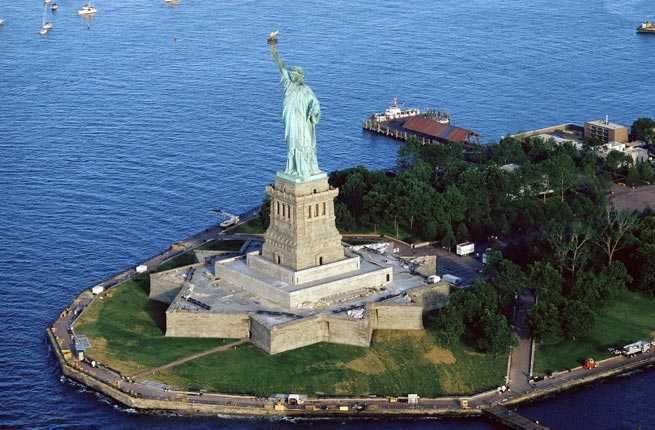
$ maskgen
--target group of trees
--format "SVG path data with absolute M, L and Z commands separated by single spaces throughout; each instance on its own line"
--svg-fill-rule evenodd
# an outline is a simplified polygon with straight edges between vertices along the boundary
M 499 144 L 466 148 L 460 145 L 423 145 L 411 141 L 400 150 L 398 166 L 393 172 L 370 171 L 362 166 L 330 174 L 330 184 L 341 189 L 335 205 L 338 226 L 342 231 L 375 230 L 400 231 L 417 239 L 435 241 L 449 248 L 462 241 L 486 239 L 490 236 L 502 236 L 508 244 L 501 257 L 495 258 L 485 269 L 485 280 L 478 282 L 471 288 L 453 293 L 449 305 L 432 317 L 445 343 L 463 340 L 480 351 L 503 352 L 514 342 L 510 324 L 519 291 L 528 288 L 535 292 L 538 300 L 529 318 L 529 328 L 538 340 L 552 342 L 584 336 L 593 328 L 595 310 L 613 297 L 615 292 L 627 287 L 655 295 L 655 216 L 640 217 L 615 211 L 607 199 L 610 187 L 617 174 L 626 174 L 628 183 L 651 182 L 655 176 L 650 163 L 633 165 L 622 153 L 611 153 L 603 159 L 591 145 L 579 150 L 570 145 L 558 145 L 538 139 L 518 140 L 506 137 Z M 632 130 L 651 140 L 655 131 L 650 122 L 639 120 Z

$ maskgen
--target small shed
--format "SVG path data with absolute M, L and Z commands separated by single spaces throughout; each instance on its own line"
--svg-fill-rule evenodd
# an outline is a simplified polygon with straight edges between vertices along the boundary
M 91 346 L 90 342 L 87 336 L 81 335 L 74 335 L 73 340 L 75 353 L 77 354 L 79 360 L 83 360 L 85 351 Z

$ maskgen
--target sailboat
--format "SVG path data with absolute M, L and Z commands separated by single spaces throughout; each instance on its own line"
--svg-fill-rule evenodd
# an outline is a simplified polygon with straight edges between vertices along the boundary
M 47 8 L 47 4 L 44 4 L 44 10 L 42 20 L 42 24 L 41 28 L 39 32 L 42 35 L 46 35 L 53 27 L 53 23 L 49 21 L 46 20 Z
M 78 10 L 78 15 L 83 16 L 95 15 L 96 11 L 97 11 L 95 7 L 91 5 L 91 0 L 88 0 L 88 2 Z

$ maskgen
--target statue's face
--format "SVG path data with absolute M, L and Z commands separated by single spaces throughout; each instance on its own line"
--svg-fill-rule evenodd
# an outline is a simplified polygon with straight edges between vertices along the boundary
M 290 69 L 290 73 L 289 73 L 291 81 L 298 84 L 303 84 L 304 82 L 304 74 L 303 69 L 297 66 L 295 66 Z

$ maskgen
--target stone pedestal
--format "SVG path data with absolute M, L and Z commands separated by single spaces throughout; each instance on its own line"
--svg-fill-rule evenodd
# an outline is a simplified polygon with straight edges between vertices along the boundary
M 268 260 L 296 271 L 331 263 L 344 259 L 344 252 L 341 242 L 341 236 L 336 227 L 334 208 L 334 199 L 338 194 L 338 190 L 330 188 L 326 175 L 323 173 L 303 182 L 297 182 L 278 174 L 274 185 L 267 187 L 267 192 L 271 199 L 270 225 L 266 232 L 262 252 L 262 256 Z

